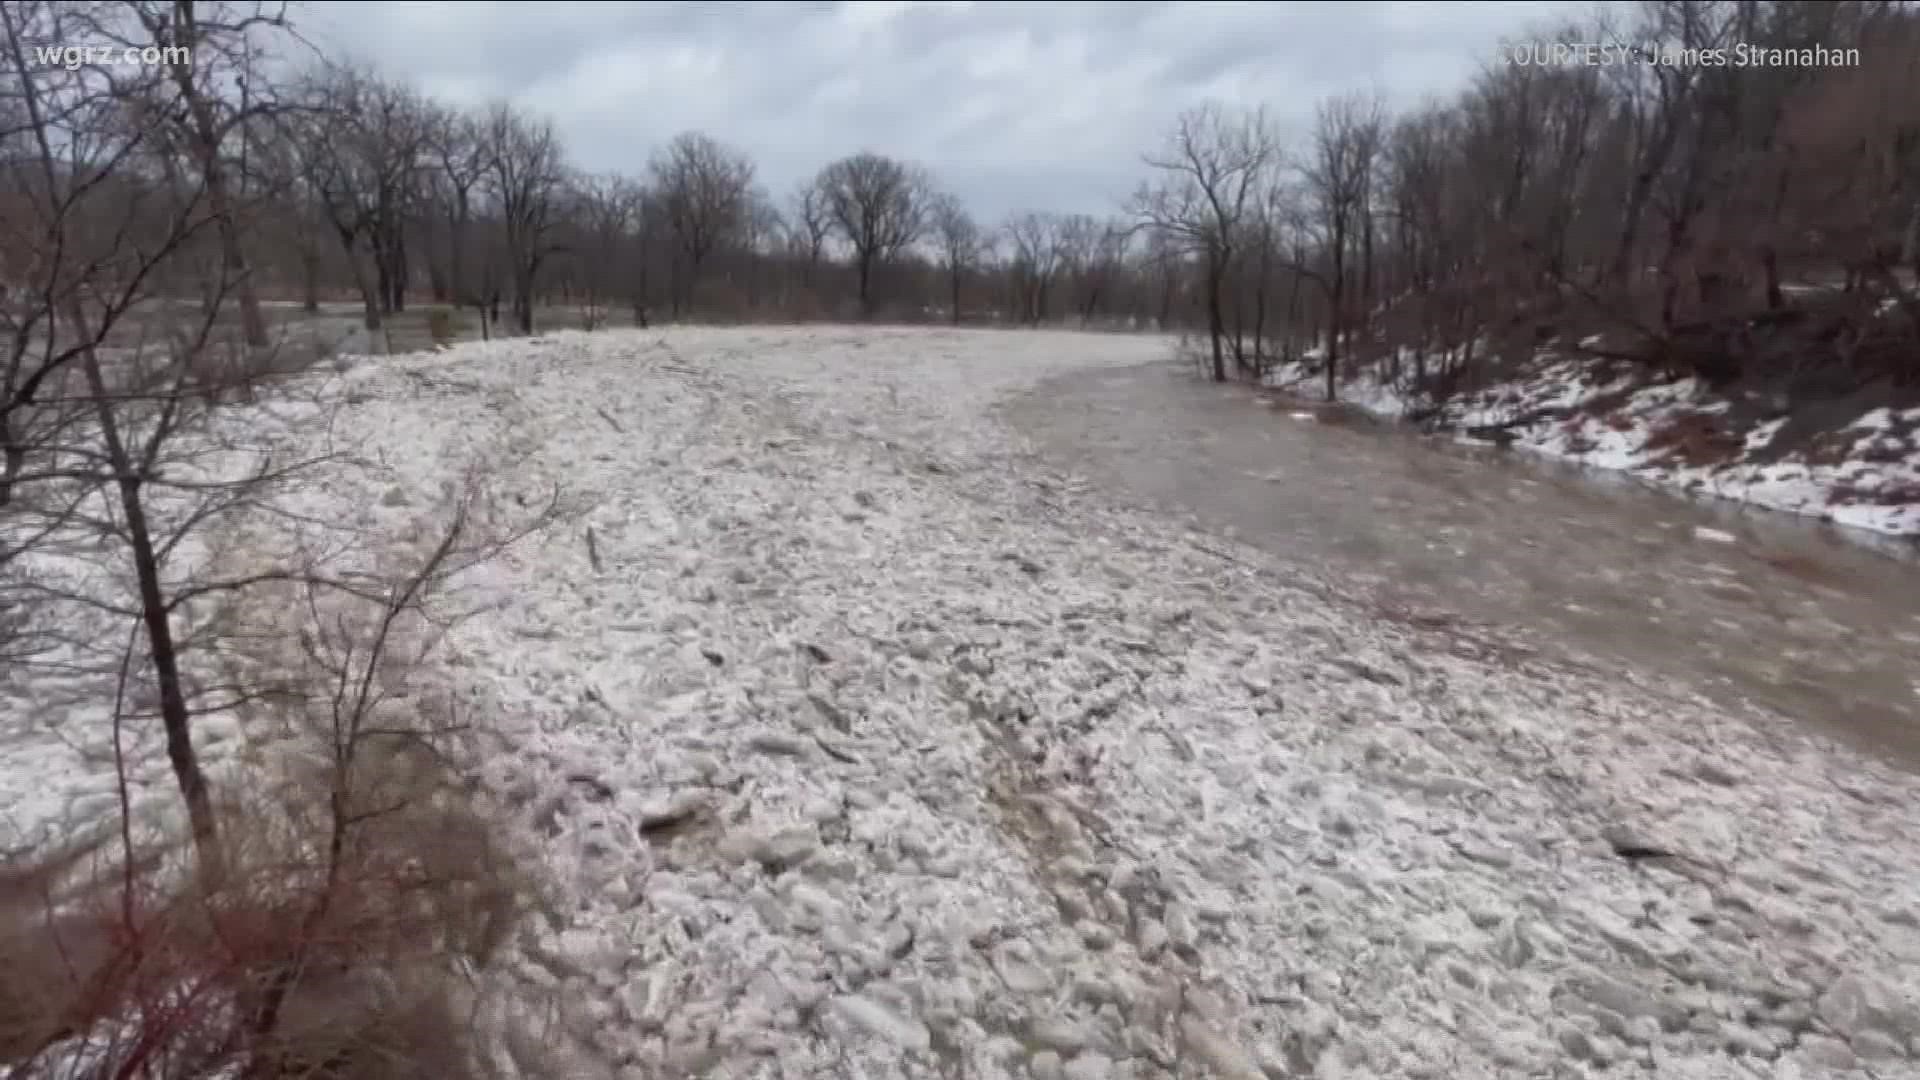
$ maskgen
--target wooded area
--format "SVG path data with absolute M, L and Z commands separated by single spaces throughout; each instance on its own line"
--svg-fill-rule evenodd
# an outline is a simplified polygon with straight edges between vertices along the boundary
M 1618 43 L 1609 63 L 1536 65 L 1528 42 L 1489 43 L 1486 67 L 1459 95 L 1394 114 L 1380 100 L 1355 94 L 1319 104 L 1311 129 L 1289 140 L 1268 109 L 1203 105 L 1181 114 L 1163 145 L 1142 156 L 1148 175 L 1136 197 L 1105 216 L 1035 210 L 980 222 L 923 167 L 867 148 L 824 164 L 815 177 L 780 195 L 766 189 L 750 156 L 718 135 L 687 131 L 657 150 L 641 175 L 589 175 L 573 167 L 550 121 L 509 104 L 458 108 L 345 58 L 318 60 L 271 38 L 267 17 L 232 35 L 151 17 L 113 33 L 137 43 L 193 44 L 198 61 L 161 79 L 176 100 L 141 169 L 117 169 L 112 181 L 150 198 L 185 184 L 203 187 L 226 264 L 246 268 L 232 288 L 249 338 L 259 341 L 258 298 L 360 300 L 368 326 L 421 301 L 486 311 L 515 333 L 531 332 L 537 306 L 579 306 L 592 326 L 619 310 L 642 326 L 655 319 L 881 318 L 890 320 L 1179 327 L 1206 331 L 1214 377 L 1248 374 L 1321 345 L 1330 382 L 1343 358 L 1379 358 L 1451 384 L 1491 355 L 1513 356 L 1552 336 L 1602 335 L 1606 352 L 1725 378 L 1761 364 L 1911 377 L 1920 230 L 1920 18 L 1909 6 L 1878 0 L 1664 0 L 1626 9 L 1610 22 L 1541 28 L 1529 41 Z M 1689 50 L 1857 50 L 1857 66 L 1625 63 L 1625 43 Z M 29 4 L 13 15 L 24 51 L 49 35 Z M 28 281 L 16 247 L 7 275 L 16 288 Z M 1794 342 L 1790 359 L 1768 345 L 1769 333 Z M 130 117 L 144 108 L 122 85 Z M 235 25 L 233 10 L 205 25 Z
M 1393 115 L 1377 100 L 1353 95 L 1321 104 L 1310 139 L 1289 148 L 1256 113 L 1190 113 L 1155 162 L 1166 180 L 1142 196 L 1143 220 L 1200 258 L 1181 281 L 1207 300 L 1215 378 L 1254 371 L 1320 344 L 1332 397 L 1336 366 L 1348 359 L 1377 360 L 1439 395 L 1557 339 L 1557 348 L 1725 381 L 1748 375 L 1806 390 L 1920 375 L 1920 16 L 1907 4 L 1756 2 L 1642 4 L 1612 24 L 1568 25 L 1534 35 L 1541 41 L 1655 43 L 1686 50 L 1858 48 L 1858 66 L 1693 66 L 1643 62 L 1544 66 L 1500 63 L 1524 47 L 1504 49 L 1459 96 Z

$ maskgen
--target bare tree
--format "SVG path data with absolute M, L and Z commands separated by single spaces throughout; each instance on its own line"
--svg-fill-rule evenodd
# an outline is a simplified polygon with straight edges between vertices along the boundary
M 233 281 L 247 346 L 258 349 L 269 343 L 254 276 L 249 272 L 241 235 L 233 169 L 226 159 L 230 143 L 237 134 L 244 139 L 243 126 L 276 106 L 272 96 L 264 94 L 258 78 L 257 36 L 286 29 L 285 4 L 198 2 L 194 0 L 126 0 L 146 38 L 142 43 L 158 48 L 163 59 L 178 51 L 185 60 L 163 65 L 180 108 L 163 110 L 184 132 L 219 226 L 222 252 Z M 229 101 L 217 84 L 227 78 L 237 78 L 240 102 Z
M 1141 253 L 1136 272 L 1151 279 L 1151 318 L 1156 329 L 1164 330 L 1173 325 L 1175 303 L 1188 276 L 1186 263 L 1189 257 L 1187 249 L 1179 239 L 1163 229 L 1149 227 L 1144 229 L 1146 244 Z
M 922 234 L 926 223 L 927 182 L 918 169 L 894 159 L 864 151 L 827 165 L 818 181 L 834 226 L 853 248 L 861 310 L 869 317 L 873 314 L 872 273 L 875 266 L 895 259 Z
M 0 24 L 6 31 L 6 90 L 0 97 L 0 170 L 4 170 L 5 212 L 0 214 L 0 242 L 7 293 L 0 301 L 0 328 L 5 334 L 5 372 L 0 384 L 0 509 L 10 508 L 33 472 L 54 468 L 37 457 L 50 451 L 74 419 L 60 392 L 87 349 L 98 344 L 136 302 L 161 261 L 132 244 L 117 245 L 112 238 L 135 236 L 156 203 L 164 205 L 167 193 L 119 182 L 120 169 L 153 151 L 153 128 L 129 122 L 115 101 L 128 93 L 115 72 L 82 67 L 71 70 L 29 63 L 34 49 L 81 39 L 90 30 L 86 10 L 42 1 L 0 6 Z M 71 321 L 72 312 L 90 300 L 99 304 L 85 337 Z M 165 238 L 163 254 L 186 242 L 187 236 L 177 231 Z
M 305 108 L 283 120 L 282 127 L 299 156 L 304 177 L 341 246 L 362 302 L 366 329 L 379 331 L 403 282 L 394 281 L 393 252 L 427 163 L 425 153 L 431 119 L 423 101 L 409 89 L 354 68 L 329 67 L 316 74 L 307 84 Z
M 1050 292 L 1058 274 L 1061 260 L 1060 219 L 1052 214 L 1028 212 L 1010 217 L 1003 230 L 1011 248 L 1009 272 L 1016 295 L 1021 318 L 1032 325 L 1038 325 L 1047 319 Z
M 468 275 L 474 199 L 487 172 L 488 160 L 476 119 L 464 113 L 440 105 L 428 117 L 424 144 L 432 169 L 429 191 L 434 192 L 447 230 L 445 274 L 448 295 L 455 306 L 480 305 L 480 297 L 471 290 Z
M 1370 227 L 1367 216 L 1384 115 L 1378 100 L 1349 96 L 1322 104 L 1315 128 L 1314 154 L 1304 173 L 1318 203 L 1329 268 L 1327 272 L 1329 310 L 1325 360 L 1326 395 L 1329 402 L 1336 398 L 1341 341 L 1351 321 L 1348 309 L 1349 268 L 1356 231 Z
M 1390 246 L 1398 266 L 1399 281 L 1409 298 L 1403 309 L 1412 346 L 1416 383 L 1425 384 L 1428 356 L 1436 341 L 1450 349 L 1455 343 L 1448 337 L 1449 313 L 1445 295 L 1451 283 L 1447 273 L 1460 253 L 1447 192 L 1456 151 L 1454 114 L 1434 106 L 1399 121 L 1388 140 L 1383 165 L 1387 213 L 1391 221 Z
M 789 225 L 770 194 L 762 188 L 756 187 L 749 191 L 745 218 L 734 254 L 737 258 L 734 278 L 744 291 L 744 301 L 748 311 L 758 311 L 765 302 L 772 261 L 787 247 Z
M 271 193 L 278 212 L 262 216 L 252 233 L 265 250 L 279 253 L 283 261 L 281 265 L 283 275 L 290 269 L 297 282 L 304 309 L 308 314 L 318 313 L 325 255 L 333 241 L 317 190 L 305 167 L 301 148 L 290 135 L 291 126 L 269 122 L 251 139 L 250 174 Z M 262 265 L 273 266 L 271 260 L 261 259 L 247 269 L 257 276 Z
M 1090 313 L 1089 297 L 1097 298 L 1095 259 L 1101 240 L 1101 226 L 1092 216 L 1083 213 L 1063 215 L 1059 218 L 1055 241 L 1059 264 L 1059 273 L 1067 288 L 1069 306 L 1084 319 Z
M 554 201 L 565 178 L 560 144 L 549 121 L 533 118 L 504 103 L 489 108 L 481 137 L 487 163 L 488 188 L 504 226 L 505 248 L 513 291 L 513 314 L 519 333 L 533 333 L 533 311 L 539 272 L 553 251 Z
M 1265 173 L 1278 161 L 1278 144 L 1263 109 L 1235 115 L 1211 104 L 1181 114 L 1164 150 L 1145 159 L 1147 164 L 1165 175 L 1161 183 L 1141 187 L 1131 206 L 1137 222 L 1159 230 L 1206 258 L 1205 296 L 1214 380 L 1226 381 L 1224 296 L 1227 275 L 1241 231 L 1258 196 Z
M 966 275 L 976 264 L 982 253 L 981 230 L 957 197 L 949 193 L 939 193 L 929 200 L 928 215 L 941 263 L 946 271 L 950 320 L 953 325 L 959 325 L 962 319 L 962 284 Z
M 816 178 L 799 184 L 789 198 L 789 211 L 787 216 L 791 236 L 802 260 L 803 284 L 810 287 L 823 255 L 826 242 L 833 228 L 833 222 L 827 203 L 827 198 Z
M 564 211 L 558 215 L 564 226 L 572 280 L 579 288 L 585 329 L 595 330 L 604 319 L 609 300 L 619 292 L 638 213 L 637 191 L 625 178 L 612 174 L 574 176 L 566 186 Z
M 743 154 L 700 132 L 686 132 L 675 137 L 652 161 L 653 188 L 682 260 L 671 294 L 673 313 L 693 308 L 702 271 L 712 253 L 739 236 L 746 225 L 755 170 L 751 161 Z
M 1125 221 L 1101 221 L 1084 213 L 1060 218 L 1057 240 L 1061 274 L 1072 288 L 1074 310 L 1084 324 L 1095 317 L 1110 298 L 1116 280 L 1124 270 L 1126 249 L 1133 233 Z
M 653 269 L 660 256 L 663 238 L 667 232 L 662 204 L 656 192 L 632 178 L 623 178 L 623 197 L 630 209 L 631 242 L 629 246 L 627 277 L 635 325 L 644 329 L 649 326 L 648 308 Z
M 1793 224 L 1819 224 L 1805 232 L 1809 254 L 1841 273 L 1849 289 L 1881 299 L 1906 314 L 1910 334 L 1920 341 L 1920 108 L 1912 94 L 1920 87 L 1920 15 L 1905 22 L 1873 27 L 1873 37 L 1879 45 L 1858 68 L 1843 69 L 1797 96 L 1781 112 L 1779 154 L 1793 166 L 1802 183 L 1793 196 L 1776 189 L 1774 201 Z M 1920 362 L 1914 362 L 1909 372 L 1920 372 Z
M 26 3 L 0 9 L 19 125 L 3 135 L 9 172 L 33 226 L 20 238 L 35 289 L 8 308 L 12 343 L 2 415 L 7 421 L 8 495 L 31 483 L 50 495 L 27 511 L 42 523 L 31 535 L 85 534 L 100 542 L 132 577 L 131 598 L 92 595 L 31 575 L 6 584 L 37 598 L 35 607 L 53 610 L 77 601 L 140 627 L 167 753 L 197 845 L 208 850 L 217 834 L 211 796 L 193 741 L 194 694 L 181 667 L 186 646 L 175 620 L 198 587 L 181 585 L 173 571 L 186 537 L 249 497 L 264 474 L 212 483 L 200 481 L 192 460 L 182 458 L 176 438 L 220 382 L 237 374 L 212 362 L 212 331 L 231 271 L 208 178 L 154 168 L 171 148 L 125 110 L 130 88 L 110 75 L 27 63 L 30 48 L 65 39 L 71 7 Z M 201 293 L 213 300 L 192 317 L 177 317 L 155 296 L 177 266 L 186 275 L 206 274 Z M 34 409 L 43 390 L 57 388 L 70 407 L 51 417 Z M 195 259 L 203 236 L 217 244 L 216 258 Z M 168 496 L 166 510 L 156 511 L 157 492 Z

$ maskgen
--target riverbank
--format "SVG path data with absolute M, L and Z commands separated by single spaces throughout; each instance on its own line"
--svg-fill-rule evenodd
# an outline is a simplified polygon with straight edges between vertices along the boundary
M 1653 485 L 1822 519 L 1895 537 L 1920 537 L 1920 406 L 1897 408 L 1862 399 L 1829 401 L 1798 409 L 1713 392 L 1701 380 L 1651 381 L 1645 374 L 1574 359 L 1544 360 L 1522 375 L 1433 406 L 1404 383 L 1390 383 L 1377 365 L 1350 371 L 1338 394 L 1341 401 L 1382 418 L 1399 421 L 1417 417 L 1422 426 L 1586 466 L 1623 472 Z M 1278 366 L 1269 376 L 1268 386 L 1317 402 L 1323 398 L 1323 376 L 1306 362 Z

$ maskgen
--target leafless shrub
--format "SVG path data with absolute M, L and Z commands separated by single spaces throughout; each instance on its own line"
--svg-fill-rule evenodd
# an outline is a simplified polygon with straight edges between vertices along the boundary
M 89 859 L 64 895 L 26 886 L 0 904 L 0 1065 L 22 1077 L 57 1078 L 105 1075 L 201 1077 L 243 1068 L 255 1076 L 487 1077 L 510 992 L 485 969 L 537 896 L 534 880 L 462 783 L 411 754 L 368 764 L 363 795 L 388 801 L 336 858 L 328 855 L 335 793 L 318 774 L 276 776 L 270 792 L 222 804 L 226 861 L 218 882 L 186 873 L 146 872 L 130 883 L 106 860 Z M 57 858 L 34 862 L 35 870 L 59 869 Z
M 370 1077 L 494 1076 L 498 1054 L 524 1054 L 539 1038 L 502 1040 L 518 1024 L 506 986 L 485 974 L 524 916 L 544 904 L 540 885 L 465 769 L 466 716 L 421 674 L 449 622 L 433 601 L 455 576 L 517 537 L 471 535 L 470 500 L 461 500 L 449 524 L 406 574 L 281 582 L 261 598 L 284 621 L 286 599 L 302 598 L 308 615 L 298 636 L 249 638 L 256 651 L 233 659 L 237 674 L 254 679 L 265 665 L 281 666 L 276 695 L 250 701 L 246 783 L 219 787 L 211 804 L 219 821 L 217 857 L 202 843 L 187 851 L 163 839 L 137 845 L 128 829 L 116 862 L 92 858 L 112 846 L 101 841 L 9 866 L 0 883 L 0 1058 L 22 1076 L 207 1075 Z

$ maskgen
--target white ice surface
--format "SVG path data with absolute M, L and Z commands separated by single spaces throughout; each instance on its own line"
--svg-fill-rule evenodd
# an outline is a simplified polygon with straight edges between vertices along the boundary
M 305 494 L 314 509 L 395 529 L 473 465 L 533 503 L 555 483 L 594 502 L 591 512 L 475 573 L 467 588 L 492 608 L 457 627 L 440 671 L 494 740 L 485 775 L 535 839 L 565 899 L 558 922 L 534 926 L 512 952 L 528 987 L 556 994 L 617 1076 L 1545 1076 L 1627 1065 L 1670 1077 L 1813 1076 L 1856 1062 L 1899 1075 L 1920 1029 L 1920 783 L 1831 745 L 1521 659 L 1481 642 L 1386 622 L 1281 561 L 1116 505 L 1048 471 L 994 418 L 995 401 L 1052 373 L 1161 358 L 1165 342 L 1121 335 L 822 329 L 573 334 L 366 363 L 334 382 L 336 436 L 369 446 L 369 465 L 323 473 Z M 69 774 L 14 770 L 7 814 L 57 804 Z M 7 763 L 42 769 L 32 731 L 15 731 Z M 1671 849 L 1682 858 L 1627 861 L 1614 846 Z

